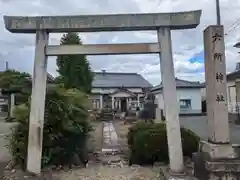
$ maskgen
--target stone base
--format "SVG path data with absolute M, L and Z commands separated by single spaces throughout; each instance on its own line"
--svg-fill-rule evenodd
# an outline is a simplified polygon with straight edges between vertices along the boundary
M 237 152 L 237 147 L 234 147 L 230 144 L 223 144 L 221 145 L 217 144 L 213 144 L 206 142 L 201 142 L 200 147 L 200 152 L 198 152 L 193 154 L 194 170 L 194 176 L 196 177 L 200 180 L 239 180 L 240 178 L 240 159 Z
M 240 157 L 237 155 L 236 148 L 233 147 L 232 144 L 215 144 L 205 141 L 201 141 L 200 144 L 200 152 L 206 152 L 212 160 L 213 159 L 217 159 L 221 158 L 230 159 Z
M 168 167 L 161 167 L 161 173 L 164 179 L 165 180 L 197 180 L 196 178 L 191 175 L 187 173 L 181 174 L 176 174 L 172 173 Z

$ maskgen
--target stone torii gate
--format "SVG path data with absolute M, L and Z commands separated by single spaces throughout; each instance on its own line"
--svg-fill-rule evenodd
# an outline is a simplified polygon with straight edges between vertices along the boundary
M 138 54 L 159 53 L 160 58 L 162 79 L 164 88 L 163 94 L 164 96 L 164 106 L 166 119 L 168 143 L 170 163 L 170 170 L 175 174 L 182 174 L 184 170 L 182 147 L 180 132 L 179 117 L 179 106 L 177 101 L 176 86 L 173 61 L 171 38 L 171 30 L 186 29 L 195 28 L 200 22 L 201 10 L 194 11 L 173 13 L 130 14 L 94 15 L 68 16 L 47 16 L 31 17 L 9 16 L 4 16 L 5 26 L 7 30 L 13 33 L 29 33 L 36 34 L 36 42 L 33 80 L 31 102 L 31 107 L 29 128 L 28 149 L 27 170 L 32 173 L 39 174 L 41 170 L 42 141 L 44 118 L 44 112 L 46 88 L 47 64 L 47 56 L 68 55 L 78 54 L 93 55 L 133 54 Z M 153 30 L 157 31 L 158 38 L 158 42 L 154 43 L 126 44 L 115 44 L 75 45 L 48 45 L 49 33 L 80 32 L 120 31 L 139 31 L 141 30 Z

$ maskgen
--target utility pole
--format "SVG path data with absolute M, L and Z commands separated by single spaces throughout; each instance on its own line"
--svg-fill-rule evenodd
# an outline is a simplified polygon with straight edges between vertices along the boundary
M 221 25 L 221 18 L 220 9 L 220 5 L 219 0 L 216 0 L 216 13 L 217 21 L 217 25 Z
M 6 71 L 9 70 L 9 66 L 8 61 L 5 61 L 5 69 Z

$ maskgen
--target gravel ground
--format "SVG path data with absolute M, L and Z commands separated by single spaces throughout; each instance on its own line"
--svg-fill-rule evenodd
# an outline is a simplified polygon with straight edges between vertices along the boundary
M 2 179 L 7 180 L 38 180 L 42 179 L 47 180 L 163 180 L 163 179 L 160 173 L 160 167 L 148 167 L 134 166 L 130 167 L 126 166 L 120 167 L 116 167 L 97 165 L 92 165 L 87 168 L 82 168 L 69 170 L 55 171 L 47 171 L 40 176 L 42 177 L 34 177 L 22 172 L 23 171 L 10 171 L 5 173 L 6 176 Z
M 84 169 L 76 170 L 69 172 L 62 173 L 64 174 L 58 173 L 61 178 L 61 180 L 108 180 L 161 180 L 162 178 L 160 179 L 160 174 L 152 168 L 144 167 L 136 166 L 138 167 L 127 167 L 129 166 L 123 167 L 115 167 L 101 166 L 98 166 L 89 168 Z
M 138 166 L 130 167 L 124 165 L 123 167 L 117 167 L 103 166 L 99 164 L 92 164 L 87 168 L 83 168 L 72 170 L 56 172 L 53 172 L 53 174 L 57 179 L 66 180 L 140 180 L 144 179 L 145 180 L 152 179 L 152 180 L 156 179 L 160 180 L 164 179 L 159 175 L 160 170 L 148 167 L 142 167 Z M 199 135 L 202 139 L 206 139 L 208 134 L 207 133 L 207 119 L 203 116 L 197 117 L 180 117 L 180 125 L 190 129 Z M 8 133 L 10 128 L 12 124 L 10 123 L 5 123 L 0 121 L 0 161 L 8 158 L 8 154 L 6 149 L 4 146 L 6 142 L 3 138 L 2 134 Z M 114 122 L 115 127 L 119 138 L 120 144 L 126 144 L 126 135 L 128 131 L 129 124 L 125 125 L 121 122 Z M 102 141 L 102 129 L 101 131 L 102 124 L 97 122 L 94 124 L 95 130 L 92 134 L 92 142 L 94 142 L 94 147 L 101 147 Z M 240 126 L 230 124 L 231 139 L 233 143 L 240 144 Z M 0 177 L 1 175 L 1 162 L 0 164 Z M 17 180 L 17 178 L 11 178 L 14 180 Z M 27 179 L 22 177 L 19 179 Z M 12 174 L 14 176 L 14 171 Z
M 114 167 L 107 165 L 97 164 L 93 162 L 89 164 L 88 168 L 80 168 L 72 170 L 58 171 L 53 171 L 50 176 L 44 175 L 46 177 L 46 180 L 54 178 L 52 179 L 61 180 L 151 180 L 157 180 L 161 179 L 159 173 L 159 168 L 158 171 L 153 168 L 147 167 L 136 166 L 130 167 L 126 165 Z M 91 136 L 92 151 L 98 151 L 102 146 L 102 122 L 95 122 L 93 123 L 95 131 L 92 132 Z M 9 179 L 14 180 L 26 179 L 27 180 L 36 180 L 39 178 L 29 176 L 22 172 L 18 170 L 17 171 L 13 169 L 9 171 L 5 171 L 5 180 Z M 2 135 L 0 138 L 0 153 L 0 160 L 3 160 L 8 154 L 6 148 L 3 147 L 6 143 Z M 8 133 L 11 126 L 11 124 L 4 123 L 0 122 L 0 133 L 4 134 Z M 125 126 L 121 132 L 125 134 L 127 133 Z M 118 127 L 122 127 L 121 125 Z

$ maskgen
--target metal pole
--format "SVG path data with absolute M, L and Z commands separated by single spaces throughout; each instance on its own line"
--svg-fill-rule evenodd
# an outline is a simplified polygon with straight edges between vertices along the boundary
M 219 0 L 216 0 L 216 13 L 217 21 L 217 25 L 221 25 L 221 20 L 220 9 L 220 5 Z

